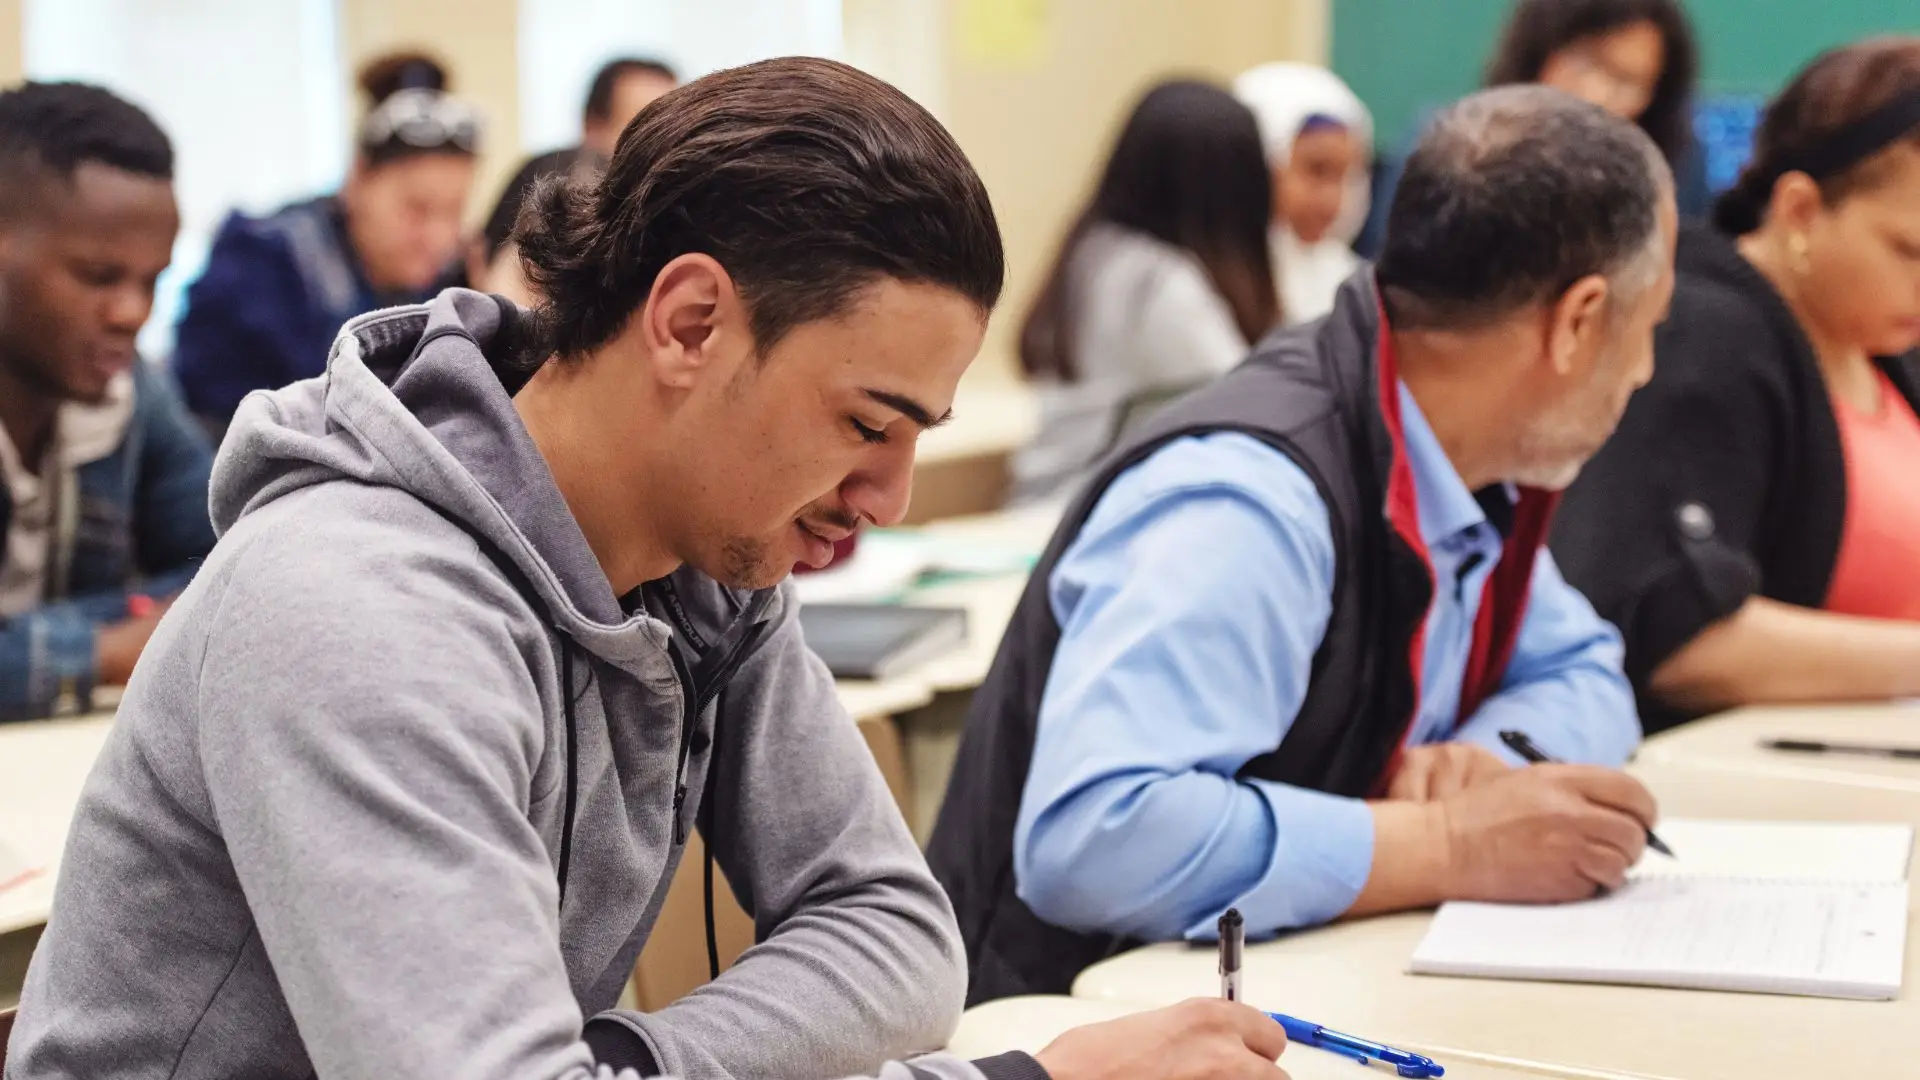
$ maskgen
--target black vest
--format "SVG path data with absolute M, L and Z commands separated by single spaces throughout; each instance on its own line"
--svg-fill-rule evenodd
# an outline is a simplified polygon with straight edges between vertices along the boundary
M 1332 610 L 1300 711 L 1278 747 L 1246 764 L 1239 774 L 1358 798 L 1378 792 L 1391 770 L 1418 704 L 1418 640 L 1435 586 L 1418 527 L 1411 472 L 1401 447 L 1397 385 L 1369 272 L 1347 281 L 1327 319 L 1268 337 L 1246 362 L 1213 384 L 1170 405 L 1124 437 L 1068 511 L 1032 575 L 986 681 L 974 695 L 953 773 L 928 851 L 931 866 L 954 903 L 971 962 L 968 1005 L 1022 993 L 1066 993 L 1085 966 L 1139 943 L 1109 935 L 1080 933 L 1043 922 L 1016 896 L 1013 870 L 1013 833 L 1033 748 L 1040 703 L 1060 634 L 1047 594 L 1053 569 L 1112 480 L 1175 438 L 1218 432 L 1244 432 L 1284 453 L 1307 473 L 1328 508 L 1336 558 Z M 1463 721 L 1499 683 L 1521 621 L 1534 554 L 1544 536 L 1552 497 L 1525 490 L 1506 524 L 1507 547 L 1482 599 L 1460 714 Z

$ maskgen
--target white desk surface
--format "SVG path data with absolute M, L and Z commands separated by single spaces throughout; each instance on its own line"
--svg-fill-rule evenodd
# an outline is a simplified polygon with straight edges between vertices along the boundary
M 85 781 L 111 727 L 111 715 L 68 720 L 32 721 L 0 725 L 0 842 L 42 872 L 22 884 L 0 892 L 0 934 L 44 924 L 51 908 L 54 882 L 68 829 Z
M 930 703 L 934 697 L 934 687 L 917 676 L 882 680 L 836 680 L 835 686 L 838 699 L 855 721 L 862 721 L 890 717 L 920 708 Z
M 1445 1063 L 1480 1062 L 1551 1076 L 1580 1077 L 1598 1073 L 1680 1080 L 1777 1077 L 1784 1080 L 1905 1070 L 1896 1063 L 1920 1059 L 1920 949 L 1908 947 L 1904 997 L 1895 1002 L 1865 1002 L 1661 989 L 1428 977 L 1404 974 L 1406 967 L 1432 916 L 1415 913 L 1342 924 L 1247 948 L 1243 981 L 1250 1002 L 1287 1011 L 1365 1037 L 1394 1040 Z M 1074 985 L 1076 997 L 1163 1003 L 1219 990 L 1214 949 L 1173 945 L 1139 950 L 1088 969 Z M 1920 935 L 1919 920 L 1910 915 L 1909 937 Z
M 1687 765 L 1767 778 L 1834 779 L 1920 791 L 1920 761 L 1765 750 L 1758 745 L 1764 739 L 1793 738 L 1920 746 L 1920 704 L 1895 704 L 1749 708 L 1685 724 L 1647 740 L 1638 759 L 1651 765 Z
M 1109 1021 L 1149 1008 L 1135 1003 L 1113 1002 L 1054 996 L 1010 997 L 967 1010 L 946 1049 L 971 1060 L 1017 1050 L 1037 1053 L 1070 1028 Z M 1367 1077 L 1393 1077 L 1393 1070 L 1379 1066 L 1362 1073 L 1352 1060 L 1306 1046 L 1291 1046 L 1278 1062 L 1294 1080 L 1363 1080 Z M 1504 1067 L 1455 1059 L 1436 1059 L 1445 1067 L 1448 1080 L 1510 1080 L 1529 1074 Z M 1379 1033 L 1367 1033 L 1369 1037 L 1380 1038 Z M 1605 1074 L 1589 1073 L 1583 1075 L 1597 1077 Z
M 1412 976 L 1404 970 L 1431 917 L 1424 911 L 1335 925 L 1248 947 L 1245 971 L 1247 999 L 1360 1035 L 1404 1040 L 1408 1047 L 1444 1060 L 1478 1061 L 1553 1076 L 1625 1075 L 1676 1080 L 1719 1080 L 1724 1077 L 1800 1078 L 1905 1069 L 1888 1063 L 1920 1060 L 1920 914 L 1910 914 L 1905 986 L 1897 1002 L 1867 1002 L 1661 989 Z M 1898 791 L 1815 777 L 1756 783 L 1755 778 L 1670 764 L 1634 767 L 1660 799 L 1664 814 L 1789 820 L 1920 820 L 1920 791 Z M 1214 950 L 1164 944 L 1136 951 L 1089 968 L 1074 985 L 1075 997 L 1160 1004 L 1218 991 Z

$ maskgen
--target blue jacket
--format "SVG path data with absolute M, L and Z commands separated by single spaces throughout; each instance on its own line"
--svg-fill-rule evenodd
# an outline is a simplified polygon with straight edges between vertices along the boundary
M 173 367 L 190 409 L 219 429 L 228 423 L 243 396 L 256 389 L 274 389 L 322 373 L 330 347 L 341 326 L 352 317 L 383 307 L 426 300 L 427 294 L 384 294 L 369 284 L 348 239 L 338 200 L 330 196 L 293 204 L 261 219 L 236 212 L 228 217 L 215 237 L 202 276 L 188 289 L 186 311 L 177 327 Z
M 207 501 L 212 454 L 201 429 L 183 408 L 164 375 L 145 364 L 135 364 L 135 407 L 120 445 L 107 456 L 82 466 L 77 473 L 79 512 L 72 550 L 67 595 L 13 620 L 0 622 L 0 721 L 49 715 L 67 693 L 84 709 L 95 681 L 95 629 L 125 618 L 131 593 L 166 597 L 182 590 L 215 542 Z M 0 536 L 4 536 L 13 508 L 5 486 L 0 484 Z

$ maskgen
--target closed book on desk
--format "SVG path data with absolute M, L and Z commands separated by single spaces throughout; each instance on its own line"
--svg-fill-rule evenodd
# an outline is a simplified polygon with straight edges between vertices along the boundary
M 967 621 L 964 609 L 876 604 L 802 604 L 798 618 L 808 646 L 825 661 L 835 678 L 880 680 L 894 677 L 962 647 L 967 641 Z
M 1417 974 L 1619 984 L 1881 1000 L 1897 997 L 1901 988 L 1908 917 L 1907 869 L 1914 834 L 1907 825 L 1857 825 L 1673 820 L 1660 822 L 1658 830 L 1680 856 L 1674 861 L 1650 852 L 1619 891 L 1587 901 L 1554 906 L 1452 902 L 1439 909 L 1409 968 Z

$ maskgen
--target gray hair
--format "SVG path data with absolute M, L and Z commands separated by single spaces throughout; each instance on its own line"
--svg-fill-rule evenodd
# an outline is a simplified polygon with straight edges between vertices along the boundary
M 1550 300 L 1584 277 L 1598 273 L 1608 279 L 1616 297 L 1634 296 L 1657 280 L 1666 253 L 1658 209 L 1674 188 L 1671 172 L 1656 144 L 1635 125 L 1555 89 L 1520 84 L 1475 93 L 1443 111 L 1428 125 L 1406 165 L 1392 204 L 1377 276 L 1392 321 L 1403 327 L 1462 327 L 1486 323 L 1521 307 Z

